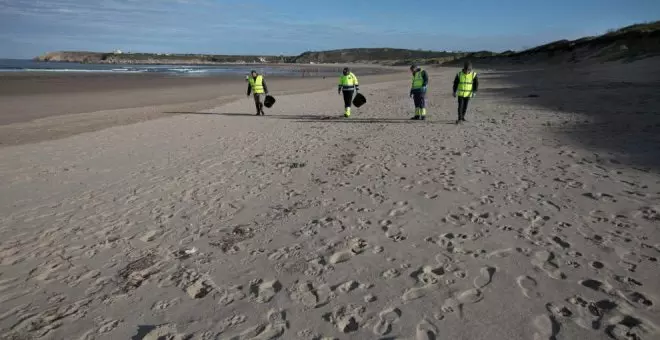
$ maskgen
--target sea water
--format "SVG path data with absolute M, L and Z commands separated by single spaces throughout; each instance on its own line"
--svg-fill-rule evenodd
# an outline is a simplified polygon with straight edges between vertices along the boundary
M 96 64 L 61 62 L 43 62 L 31 60 L 0 59 L 0 74 L 4 72 L 45 72 L 64 73 L 68 72 L 77 73 L 102 73 L 125 74 L 148 73 L 187 76 L 247 75 L 251 70 L 255 70 L 262 74 L 284 76 L 323 76 L 336 75 L 339 71 L 332 67 L 324 68 L 303 68 L 293 65 L 270 66 L 266 65 L 140 65 Z

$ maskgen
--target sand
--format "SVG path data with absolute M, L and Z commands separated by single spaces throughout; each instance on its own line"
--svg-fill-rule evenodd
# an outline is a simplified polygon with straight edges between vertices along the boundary
M 410 122 L 409 79 L 361 85 L 369 102 L 349 119 L 340 118 L 342 103 L 334 88 L 312 93 L 282 95 L 265 117 L 254 117 L 251 100 L 242 98 L 216 107 L 44 141 L 0 147 L 0 334 L 9 339 L 655 339 L 660 336 L 660 268 L 660 189 L 658 95 L 647 75 L 623 82 L 613 75 L 594 81 L 558 77 L 558 70 L 540 73 L 482 71 L 482 89 L 471 105 L 466 124 L 455 126 L 455 102 L 449 91 L 455 70 L 432 69 L 428 122 Z M 629 73 L 650 74 L 632 65 L 612 65 Z M 604 138 L 626 143 L 595 143 Z
M 84 74 L 65 75 L 51 74 L 10 74 L 0 74 L 0 145 L 15 145 L 62 138 L 85 132 L 96 131 L 112 126 L 123 125 L 170 116 L 175 112 L 189 112 L 210 108 L 245 97 L 247 87 L 244 78 L 238 76 L 196 77 L 184 77 L 157 75 L 128 75 Z M 307 77 L 303 78 L 287 77 L 267 77 L 272 94 L 277 95 L 314 92 L 336 87 L 337 77 Z M 370 70 L 371 74 L 360 77 L 361 81 L 380 82 L 400 79 L 401 73 L 392 68 L 380 70 Z

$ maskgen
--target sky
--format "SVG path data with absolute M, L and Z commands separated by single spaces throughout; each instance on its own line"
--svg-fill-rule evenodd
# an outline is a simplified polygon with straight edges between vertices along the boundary
M 418 0 L 414 1 L 398 0 L 253 0 L 247 1 L 225 0 L 0 0 L 0 58 L 31 58 L 49 51 L 74 50 L 108 52 L 118 49 L 134 52 L 275 55 L 297 55 L 306 51 L 363 47 L 379 47 L 463 51 L 490 50 L 495 51 L 518 50 L 561 39 L 571 39 L 603 33 L 610 29 L 635 23 L 660 19 L 660 0 L 480 0 L 464 1 Z

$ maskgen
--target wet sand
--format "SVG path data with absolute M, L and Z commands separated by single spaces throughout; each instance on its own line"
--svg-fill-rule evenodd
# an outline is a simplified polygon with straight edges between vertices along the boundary
M 157 75 L 60 75 L 44 74 L 14 75 L 0 75 L 0 145 L 13 145 L 60 138 L 80 133 L 93 131 L 120 124 L 127 124 L 167 116 L 174 112 L 206 109 L 244 97 L 247 86 L 244 78 L 236 76 L 216 77 L 184 77 Z M 267 82 L 272 95 L 279 95 L 317 91 L 335 87 L 337 81 L 336 77 L 268 77 Z M 389 69 L 387 74 L 360 76 L 364 82 L 379 82 L 401 79 L 403 73 L 393 73 Z

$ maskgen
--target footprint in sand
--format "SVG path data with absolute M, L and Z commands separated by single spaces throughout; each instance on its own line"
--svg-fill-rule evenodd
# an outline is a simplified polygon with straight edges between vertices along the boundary
M 416 280 L 417 284 L 421 285 L 421 287 L 414 287 L 406 290 L 402 296 L 402 301 L 407 302 L 418 299 L 425 296 L 426 293 L 437 288 L 445 272 L 443 267 L 439 267 L 435 268 L 431 266 L 425 266 L 411 273 L 410 276 Z
M 385 236 L 394 242 L 398 242 L 406 240 L 407 237 L 405 236 L 404 231 L 402 228 L 394 228 L 390 226 L 387 226 L 382 228 L 385 232 Z
M 631 277 L 627 276 L 614 275 L 613 277 L 616 281 L 631 287 L 640 286 L 644 285 L 639 281 Z
M 398 217 L 402 216 L 408 212 L 412 209 L 408 204 L 407 202 L 403 201 L 399 202 L 394 203 L 397 207 L 391 210 L 388 214 L 389 217 Z
M 399 270 L 392 268 L 393 269 L 389 269 L 382 273 L 381 276 L 385 279 L 392 279 L 400 276 L 400 274 Z
M 605 332 L 610 338 L 617 340 L 628 340 L 632 339 L 634 340 L 651 338 L 655 339 L 654 335 L 658 335 L 658 327 L 649 321 L 637 318 L 629 315 L 622 314 L 611 318 L 608 321 L 608 325 Z
M 532 265 L 542 270 L 550 277 L 556 279 L 564 279 L 566 278 L 565 274 L 560 271 L 558 265 L 554 261 L 555 257 L 553 253 L 549 251 L 545 250 L 543 251 L 535 252 L 534 258 L 531 261 Z
M 457 311 L 461 309 L 463 305 L 467 305 L 472 304 L 479 302 L 483 299 L 483 293 L 478 289 L 470 289 L 465 291 L 461 292 L 454 297 L 451 297 L 445 300 L 445 301 L 441 307 L 441 310 L 446 313 L 449 313 Z
M 594 269 L 597 270 L 599 270 L 605 268 L 605 266 L 602 262 L 598 261 L 591 261 L 590 263 L 589 261 L 589 266 Z
M 574 296 L 566 300 L 575 306 L 576 315 L 573 319 L 574 323 L 583 328 L 589 330 L 595 330 L 600 329 L 603 319 L 608 312 L 616 308 L 617 304 L 609 300 L 603 300 L 595 302 L 586 299 L 580 296 Z
M 483 296 L 482 292 L 478 289 L 469 289 L 458 294 L 457 299 L 461 304 L 473 304 L 478 302 L 482 300 Z
M 345 294 L 350 292 L 359 287 L 360 285 L 359 283 L 353 280 L 351 280 L 337 286 L 336 289 L 339 292 Z
M 225 339 L 231 340 L 272 340 L 282 338 L 288 327 L 288 323 L 286 319 L 286 314 L 284 311 L 270 310 L 267 315 L 267 322 L 249 328 L 237 335 Z M 158 340 L 163 339 L 171 339 L 167 337 L 160 338 L 159 336 Z
M 654 304 L 653 301 L 643 294 L 635 291 L 617 291 L 617 294 L 631 304 L 639 308 L 652 308 Z
M 311 308 L 317 308 L 326 304 L 334 296 L 329 285 L 325 284 L 315 287 L 311 282 L 305 281 L 297 283 L 297 284 L 290 296 L 292 300 Z
M 437 338 L 438 330 L 436 326 L 427 319 L 423 319 L 422 321 L 417 324 L 415 340 L 436 340 Z
M 561 210 L 560 206 L 553 202 L 548 200 L 543 200 L 542 199 L 541 204 L 549 209 L 554 211 L 557 212 L 561 211 Z
M 568 242 L 564 241 L 561 237 L 557 236 L 553 236 L 550 240 L 563 249 L 567 249 L 571 247 L 571 246 Z
M 454 276 L 460 279 L 465 279 L 463 278 L 467 277 L 467 271 L 463 270 L 457 270 L 455 271 L 454 272 Z
M 486 266 L 488 267 L 485 267 L 481 268 L 478 276 L 474 278 L 473 283 L 474 287 L 478 289 L 484 288 L 486 286 L 491 283 L 493 275 L 495 274 L 496 270 L 496 268 Z
M 152 326 L 139 326 L 137 335 L 133 336 L 133 339 L 148 340 L 170 339 L 175 340 L 184 340 L 184 335 L 177 332 L 176 325 L 172 324 L 162 324 L 164 325 Z M 232 340 L 238 339 L 240 338 L 232 338 Z
M 633 273 L 636 272 L 637 266 L 636 264 L 622 260 L 618 261 L 618 263 L 621 267 L 628 271 Z
M 180 303 L 180 298 L 175 298 L 171 300 L 162 300 L 155 302 L 152 306 L 152 310 L 153 312 L 157 312 L 166 310 L 172 306 L 177 304 Z
M 566 307 L 562 305 L 558 305 L 550 303 L 546 303 L 546 308 L 551 314 L 557 322 L 562 323 L 567 320 L 571 317 L 573 316 L 573 312 L 569 309 Z
M 162 230 L 150 230 L 148 231 L 140 237 L 140 240 L 146 243 L 155 241 L 163 232 Z
M 363 321 L 363 317 L 366 310 L 363 306 L 350 304 L 345 306 L 337 306 L 330 312 L 323 315 L 323 319 L 331 323 L 339 329 L 343 333 L 349 333 L 357 331 L 360 327 L 361 322 Z
M 609 284 L 595 279 L 585 279 L 587 280 L 582 280 L 578 281 L 579 284 L 583 286 L 602 293 L 609 295 L 613 294 L 613 292 L 614 288 Z
M 506 249 L 501 249 L 493 251 L 492 252 L 487 254 L 486 257 L 487 259 L 494 258 L 505 258 L 510 256 L 514 253 L 515 249 L 511 248 L 504 248 Z
M 553 317 L 548 315 L 542 314 L 544 315 L 539 315 L 534 318 L 533 323 L 536 330 L 534 334 L 534 340 L 555 340 L 560 328 L 559 324 L 555 321 Z
M 248 318 L 244 315 L 240 314 L 235 314 L 225 318 L 218 322 L 218 324 L 220 332 L 224 332 L 229 329 L 233 328 L 246 322 Z
M 583 196 L 584 196 L 597 201 L 613 202 L 617 202 L 617 200 L 612 195 L 605 193 L 594 193 L 588 192 L 583 194 Z
M 379 313 L 379 320 L 373 328 L 373 333 L 376 335 L 382 336 L 390 333 L 392 329 L 392 325 L 398 321 L 402 313 L 398 308 L 390 308 L 384 310 Z
M 336 264 L 348 261 L 352 256 L 353 255 L 351 251 L 345 250 L 346 251 L 342 251 L 335 253 L 330 257 L 329 262 L 331 264 Z
M 257 279 L 250 282 L 249 289 L 249 296 L 250 300 L 259 303 L 267 303 L 280 291 L 282 287 L 280 283 L 276 280 L 265 282 L 261 279 Z
M 516 281 L 518 285 L 521 289 L 523 294 L 528 298 L 535 298 L 543 296 L 538 292 L 537 281 L 531 277 L 523 275 L 518 277 Z
M 100 334 L 108 333 L 112 331 L 117 328 L 120 324 L 122 322 L 119 320 L 104 320 L 100 326 L 97 332 Z

